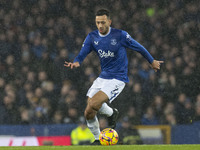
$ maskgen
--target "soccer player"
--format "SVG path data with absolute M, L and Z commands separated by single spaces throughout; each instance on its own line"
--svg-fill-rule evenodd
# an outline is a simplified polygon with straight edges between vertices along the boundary
M 129 48 L 140 53 L 150 64 L 152 68 L 156 71 L 160 68 L 160 64 L 164 62 L 155 60 L 147 50 L 130 36 L 127 32 L 122 30 L 116 29 L 111 27 L 111 23 L 110 12 L 105 9 L 101 9 L 97 11 L 96 16 L 95 22 L 98 29 L 88 34 L 86 38 L 78 55 L 73 62 L 65 62 L 64 66 L 72 69 L 80 66 L 84 59 L 92 50 L 96 52 L 100 60 L 101 68 L 101 72 L 99 76 L 93 83 L 87 93 L 88 99 L 86 108 L 84 113 L 87 123 L 88 128 L 90 129 L 93 134 L 95 138 L 94 145 L 99 145 L 99 137 L 100 133 L 99 124 L 98 120 L 96 116 L 97 112 L 106 115 L 108 118 L 108 124 L 110 128 L 115 128 L 119 112 L 116 108 L 112 108 L 107 105 L 107 102 L 111 103 L 121 92 L 126 84 L 129 80 L 127 75 L 128 69 L 128 61 L 126 52 L 126 48 Z

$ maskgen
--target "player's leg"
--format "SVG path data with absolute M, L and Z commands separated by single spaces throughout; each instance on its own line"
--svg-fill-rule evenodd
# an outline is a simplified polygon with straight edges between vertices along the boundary
M 113 128 L 115 127 L 118 114 L 118 112 L 117 110 L 110 107 L 105 103 L 107 102 L 111 102 L 120 94 L 123 89 L 125 85 L 125 83 L 121 81 L 114 79 L 109 80 L 107 79 L 97 78 L 93 83 L 93 84 L 89 90 L 88 91 L 87 96 L 89 97 L 87 106 L 85 110 L 85 115 L 87 122 L 87 124 L 89 128 L 95 137 L 96 140 L 98 140 L 100 132 L 99 124 L 98 120 L 96 116 L 97 112 L 99 111 L 100 114 L 104 114 L 107 116 L 108 116 L 109 127 Z M 97 143 L 94 144 L 100 143 L 96 141 Z
M 101 109 L 100 107 L 99 113 L 107 116 L 108 118 L 108 126 L 109 128 L 113 128 L 113 130 L 116 126 L 116 122 L 118 118 L 119 113 L 117 109 L 115 108 L 111 108 L 110 105 L 109 107 L 107 103 L 103 103 Z
M 99 109 L 101 108 L 102 104 L 108 101 L 108 98 L 106 94 L 101 91 L 98 91 L 92 98 L 88 98 L 88 102 L 86 107 L 85 112 L 84 114 L 86 119 L 87 125 L 90 130 L 93 134 L 95 138 L 95 142 L 92 144 L 98 145 L 96 144 L 100 144 L 99 141 L 100 129 L 98 120 L 96 115 Z
M 97 112 L 97 111 L 91 110 L 89 106 L 89 104 L 92 105 L 97 105 L 99 106 L 96 110 L 98 109 L 100 112 L 101 113 L 106 115 L 107 116 L 111 116 L 113 112 L 112 108 L 111 108 L 104 102 L 108 102 L 109 97 L 105 94 L 106 93 L 100 90 L 106 86 L 106 84 L 111 80 L 106 80 L 101 78 L 97 78 L 93 83 L 93 84 L 90 88 L 87 93 L 88 99 L 88 106 L 86 107 L 87 113 L 89 118 L 87 119 L 90 119 L 90 114 L 92 117 L 93 118 L 95 112 L 95 116 Z M 100 101 L 97 99 L 101 99 Z M 92 101 L 90 100 L 95 99 Z
M 100 108 L 98 112 L 103 115 L 107 116 L 108 117 L 112 116 L 113 112 L 113 108 L 110 107 L 110 105 L 109 107 L 107 103 L 103 103 L 101 108 Z
M 92 98 L 88 98 L 88 101 L 87 106 L 85 110 L 85 116 L 87 120 L 93 119 L 94 117 L 102 106 L 102 104 L 103 104 L 108 101 L 108 97 L 104 92 L 100 91 L 98 91 Z
M 101 90 L 107 95 L 109 99 L 109 103 L 110 103 L 121 93 L 125 86 L 125 83 L 121 81 L 116 79 L 113 79 L 109 81 Z M 116 126 L 116 124 L 118 117 L 119 112 L 118 111 L 116 108 L 112 108 L 107 105 L 107 103 L 103 103 L 101 109 L 100 107 L 99 113 L 102 114 L 106 115 L 108 118 L 108 127 L 113 128 L 113 130 Z
M 96 115 L 98 111 L 101 107 L 103 103 L 108 101 L 108 98 L 106 94 L 101 91 L 98 91 L 92 98 L 88 98 L 88 102 L 86 107 L 85 112 L 84 114 L 86 119 L 88 128 L 90 129 L 93 134 L 95 138 L 95 140 L 98 140 L 99 138 L 100 132 L 99 123 L 97 118 Z

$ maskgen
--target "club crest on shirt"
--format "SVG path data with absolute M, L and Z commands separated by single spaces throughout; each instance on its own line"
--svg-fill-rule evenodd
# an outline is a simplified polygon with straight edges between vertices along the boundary
M 117 40 L 115 39 L 111 39 L 111 45 L 116 45 L 117 44 Z

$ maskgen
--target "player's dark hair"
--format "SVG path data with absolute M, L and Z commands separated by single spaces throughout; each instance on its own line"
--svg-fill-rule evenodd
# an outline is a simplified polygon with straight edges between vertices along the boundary
M 110 17 L 110 12 L 106 9 L 101 9 L 96 12 L 96 16 L 101 16 L 106 15 L 109 19 Z

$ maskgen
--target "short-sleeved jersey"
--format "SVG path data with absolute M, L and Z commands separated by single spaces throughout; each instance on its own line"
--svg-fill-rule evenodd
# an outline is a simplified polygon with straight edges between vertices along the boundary
M 104 36 L 100 34 L 98 30 L 96 30 L 88 34 L 77 57 L 75 58 L 74 62 L 78 62 L 81 64 L 85 57 L 93 50 L 96 52 L 99 57 L 101 66 L 101 72 L 99 76 L 101 78 L 108 79 L 112 79 L 114 78 L 120 80 L 124 82 L 128 82 L 129 80 L 127 75 L 128 71 L 128 61 L 127 57 L 126 48 L 129 48 L 140 53 L 146 58 L 149 63 L 152 63 L 154 59 L 153 58 L 147 50 L 140 44 L 136 41 L 125 31 L 113 28 L 110 28 L 108 34 Z

